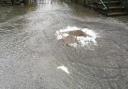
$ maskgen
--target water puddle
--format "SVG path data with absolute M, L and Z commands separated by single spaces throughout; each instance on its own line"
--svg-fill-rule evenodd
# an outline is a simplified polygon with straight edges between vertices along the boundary
M 78 47 L 78 46 L 82 47 L 90 45 L 97 45 L 96 38 L 97 38 L 97 34 L 92 30 L 87 28 L 83 28 L 73 27 L 68 26 L 66 29 L 62 29 L 58 31 L 56 31 L 56 34 L 57 40 L 62 40 L 65 45 L 73 47 Z

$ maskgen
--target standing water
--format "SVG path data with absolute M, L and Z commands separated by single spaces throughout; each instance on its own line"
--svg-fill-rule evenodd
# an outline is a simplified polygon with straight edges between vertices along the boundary
M 14 6 L 0 6 L 0 89 L 128 89 L 128 83 L 127 85 L 128 75 L 128 40 L 128 33 L 127 26 L 111 18 L 107 18 L 100 15 L 95 12 L 94 11 L 78 5 L 69 3 L 66 3 L 62 0 L 37 0 L 37 5 L 32 7 Z M 66 37 L 68 40 L 63 39 L 59 40 L 56 39 L 55 33 L 58 33 L 57 37 L 60 39 L 64 36 L 72 35 L 73 41 L 79 43 L 79 45 L 84 44 L 90 39 L 92 45 L 90 48 L 86 48 L 86 45 L 78 48 L 69 47 L 62 44 L 64 40 L 67 44 L 71 41 Z M 94 46 L 96 42 L 99 45 Z M 76 36 L 78 39 L 73 40 Z M 97 39 L 97 32 L 99 37 Z M 75 26 L 75 31 L 73 30 Z

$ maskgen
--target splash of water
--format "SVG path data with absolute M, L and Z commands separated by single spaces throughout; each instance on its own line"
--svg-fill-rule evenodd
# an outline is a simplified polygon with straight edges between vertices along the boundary
M 56 68 L 59 69 L 63 71 L 68 74 L 70 74 L 70 73 L 67 67 L 65 66 L 60 66 Z
M 97 34 L 91 29 L 87 28 L 81 28 L 68 26 L 66 29 L 62 29 L 58 31 L 56 31 L 56 34 L 57 40 L 63 40 L 65 44 L 70 45 L 68 46 L 76 47 L 81 46 L 82 47 L 90 45 L 97 45 L 96 38 L 97 38 Z M 73 35 L 69 33 L 72 33 L 70 32 L 75 33 Z

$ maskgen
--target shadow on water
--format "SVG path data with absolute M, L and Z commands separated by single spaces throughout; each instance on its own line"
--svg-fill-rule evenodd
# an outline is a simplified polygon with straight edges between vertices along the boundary
M 30 16 L 28 15 L 30 14 L 37 9 L 37 5 L 35 4 L 31 5 L 21 5 L 7 6 L 0 6 L 0 34 L 14 33 L 18 33 L 19 32 L 24 31 L 24 29 L 27 25 L 27 23 L 29 23 L 28 19 L 26 18 Z
M 27 14 L 32 12 L 33 11 L 37 9 L 37 3 L 36 2 L 38 1 L 34 0 L 35 1 L 31 0 L 33 1 L 28 3 L 29 4 L 24 4 L 23 6 L 23 3 L 16 5 L 11 6 L 9 5 L 4 5 L 4 7 L 1 3 L 0 6 L 0 23 L 6 22 L 6 21 L 17 18 L 22 16 L 22 17 Z M 24 0 L 26 1 L 28 0 Z

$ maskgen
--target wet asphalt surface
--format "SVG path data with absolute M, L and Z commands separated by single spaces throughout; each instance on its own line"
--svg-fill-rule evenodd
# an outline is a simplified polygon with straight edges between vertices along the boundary
M 6 7 L 0 7 L 0 89 L 128 89 L 128 27 L 126 24 L 119 22 L 115 19 L 102 16 L 92 10 L 87 9 L 81 6 L 72 4 L 67 4 L 64 2 L 55 0 L 51 3 L 40 4 L 37 6 L 24 8 L 20 6 L 10 7 L 12 6 Z M 56 31 L 68 26 L 75 26 L 85 28 L 89 28 L 95 31 L 98 35 L 97 41 L 98 45 L 89 47 L 80 47 L 76 48 L 65 46 L 61 41 L 57 41 L 55 35 Z M 57 68 L 60 66 L 64 66 L 69 70 L 69 74 Z

